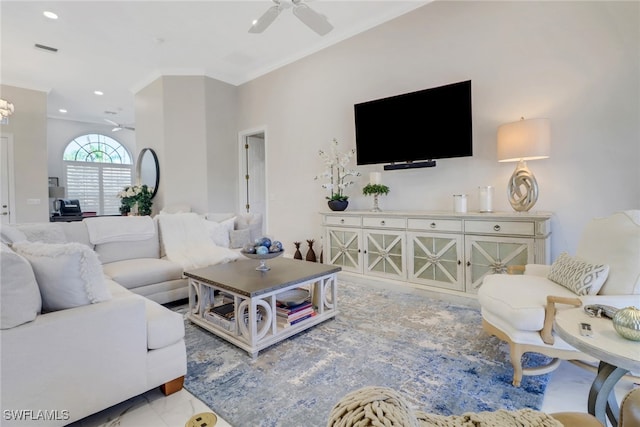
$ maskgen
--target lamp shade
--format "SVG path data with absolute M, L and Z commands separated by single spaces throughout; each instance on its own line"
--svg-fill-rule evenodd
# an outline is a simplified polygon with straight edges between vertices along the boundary
M 498 128 L 497 139 L 497 153 L 499 162 L 510 162 L 524 160 L 532 160 L 548 158 L 550 155 L 550 119 L 521 119 L 520 121 L 509 123 L 502 125 Z
M 53 199 L 64 198 L 65 196 L 65 187 L 61 187 L 57 186 L 59 187 L 48 187 L 49 193 L 49 198 L 55 198 Z

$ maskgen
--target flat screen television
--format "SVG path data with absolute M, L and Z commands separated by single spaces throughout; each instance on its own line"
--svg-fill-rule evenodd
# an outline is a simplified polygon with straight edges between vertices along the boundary
M 471 80 L 365 102 L 354 105 L 356 142 L 356 157 L 358 165 L 377 164 L 387 164 L 384 169 L 396 169 L 435 166 L 435 159 L 472 156 L 473 152 L 472 141 Z

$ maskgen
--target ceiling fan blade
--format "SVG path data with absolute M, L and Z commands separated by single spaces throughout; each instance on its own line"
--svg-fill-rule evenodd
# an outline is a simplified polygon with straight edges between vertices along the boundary
M 104 120 L 109 123 L 115 126 L 119 126 L 119 124 L 109 119 L 107 119 L 105 118 Z
M 134 127 L 124 126 L 121 128 L 133 131 L 135 131 L 135 128 Z
M 269 8 L 261 17 L 257 19 L 249 29 L 249 33 L 260 33 L 264 31 L 277 17 L 280 13 L 282 9 L 278 1 L 277 4 Z
M 116 132 L 122 130 L 122 128 L 120 127 L 114 127 L 112 130 L 112 132 Z
M 325 35 L 331 31 L 333 27 L 325 16 L 316 12 L 308 6 L 299 2 L 294 2 L 293 14 L 297 17 L 310 28 L 321 36 Z

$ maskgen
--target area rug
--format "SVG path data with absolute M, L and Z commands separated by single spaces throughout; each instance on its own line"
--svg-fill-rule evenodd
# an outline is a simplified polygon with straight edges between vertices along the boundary
M 511 386 L 513 372 L 509 359 L 508 346 L 482 332 L 479 309 L 421 296 L 412 292 L 374 288 L 359 284 L 340 283 L 338 295 L 339 312 L 338 316 L 260 352 L 254 360 L 246 352 L 185 320 L 188 366 L 185 388 L 204 402 L 234 427 L 259 426 L 325 426 L 332 407 L 346 394 L 365 386 L 388 386 L 403 393 L 415 409 L 446 415 L 501 409 L 540 408 L 549 375 L 524 377 L 520 388 Z M 525 366 L 543 362 L 534 356 Z M 186 306 L 175 308 L 185 314 Z

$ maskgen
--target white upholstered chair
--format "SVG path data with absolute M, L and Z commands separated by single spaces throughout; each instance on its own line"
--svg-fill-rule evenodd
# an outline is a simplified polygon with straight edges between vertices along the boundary
M 621 308 L 629 306 L 640 307 L 640 210 L 617 212 L 609 217 L 590 221 L 582 234 L 576 254 L 580 259 L 593 264 L 605 264 L 609 266 L 608 277 L 596 295 L 579 295 L 547 278 L 552 266 L 526 265 L 524 275 L 490 275 L 485 278 L 478 292 L 478 299 L 481 306 L 484 330 L 509 344 L 511 361 L 514 369 L 513 386 L 519 386 L 523 375 L 537 375 L 549 372 L 556 368 L 562 360 L 577 360 L 596 362 L 593 358 L 576 350 L 551 331 L 553 310 L 549 310 L 550 316 L 546 316 L 549 332 L 545 337 L 543 331 L 548 296 L 560 297 L 559 300 L 577 305 L 601 304 Z M 521 356 L 528 352 L 539 353 L 554 358 L 548 365 L 532 368 L 522 369 Z M 573 307 L 570 305 L 556 305 L 557 310 Z

